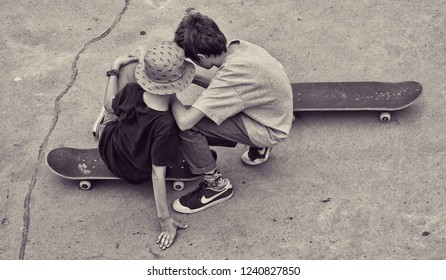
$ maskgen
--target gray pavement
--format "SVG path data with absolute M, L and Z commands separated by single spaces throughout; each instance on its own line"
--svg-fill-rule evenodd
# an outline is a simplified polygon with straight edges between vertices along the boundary
M 18 1 L 5 0 L 0 5 L 1 40 L 0 47 L 1 144 L 0 149 L 0 260 L 30 259 L 309 259 L 446 259 L 446 228 L 445 147 L 446 93 L 445 0 L 409 1 L 404 0 L 292 1 L 175 1 L 171 0 L 119 1 Z M 288 140 L 274 149 L 270 161 L 259 167 L 245 167 L 239 159 L 244 147 L 218 149 L 220 170 L 235 184 L 235 195 L 231 200 L 202 212 L 190 215 L 172 214 L 191 227 L 181 231 L 171 249 L 161 251 L 155 243 L 159 227 L 150 183 L 134 186 L 119 182 L 99 182 L 88 192 L 79 189 L 76 182 L 61 179 L 49 172 L 44 160 L 45 153 L 57 146 L 94 147 L 97 143 L 91 133 L 91 127 L 101 107 L 106 79 L 104 75 L 114 58 L 148 41 L 169 40 L 186 9 L 193 8 L 214 18 L 229 39 L 240 38 L 263 46 L 282 62 L 292 82 L 357 81 L 393 81 L 414 80 L 423 83 L 423 97 L 411 107 L 395 114 L 392 122 L 383 125 L 375 112 L 299 113 Z M 168 189 L 169 202 L 195 187 L 196 181 L 181 192 Z M 192 86 L 183 96 L 184 100 L 192 100 L 200 90 Z

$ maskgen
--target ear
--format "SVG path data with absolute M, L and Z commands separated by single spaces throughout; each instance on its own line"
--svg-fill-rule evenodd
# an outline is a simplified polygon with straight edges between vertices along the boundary
M 207 59 L 207 56 L 203 54 L 197 54 L 197 58 L 198 57 L 200 61 Z

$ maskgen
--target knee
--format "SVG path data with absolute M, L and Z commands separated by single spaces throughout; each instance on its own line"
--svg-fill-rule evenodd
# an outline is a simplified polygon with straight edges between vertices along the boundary
M 133 62 L 123 66 L 119 69 L 119 89 L 122 89 L 126 84 L 131 83 L 136 83 L 135 71 L 136 67 L 138 64 L 138 62 Z

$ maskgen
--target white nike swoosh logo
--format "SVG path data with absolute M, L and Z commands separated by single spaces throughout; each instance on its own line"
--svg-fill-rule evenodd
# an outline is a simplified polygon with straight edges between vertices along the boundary
M 213 200 L 214 199 L 219 196 L 223 193 L 225 192 L 220 192 L 215 195 L 208 198 L 204 196 L 201 197 L 201 203 L 206 204 Z

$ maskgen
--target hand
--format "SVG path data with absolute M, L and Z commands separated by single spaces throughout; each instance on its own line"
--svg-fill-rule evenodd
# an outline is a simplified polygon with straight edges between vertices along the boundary
M 160 242 L 160 248 L 163 250 L 170 247 L 174 240 L 176 236 L 176 233 L 177 229 L 186 229 L 189 225 L 185 225 L 178 222 L 172 218 L 168 217 L 169 218 L 160 219 L 160 223 L 162 231 L 158 237 L 157 242 L 155 243 L 159 244 Z
M 119 70 L 119 68 L 132 62 L 135 62 L 139 60 L 138 57 L 135 56 L 131 54 L 126 54 L 122 56 L 115 59 L 112 66 L 112 69 L 116 69 Z

